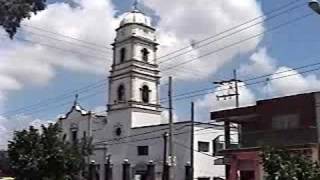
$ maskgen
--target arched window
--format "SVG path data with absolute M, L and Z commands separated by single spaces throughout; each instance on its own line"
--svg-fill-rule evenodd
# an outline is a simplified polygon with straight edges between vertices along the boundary
M 118 88 L 117 94 L 118 96 L 118 101 L 124 101 L 125 99 L 125 87 L 122 85 L 121 84 Z
M 120 53 L 120 63 L 123 63 L 125 61 L 126 57 L 126 49 L 125 48 L 121 48 Z
M 150 91 L 148 86 L 146 85 L 145 85 L 141 88 L 142 102 L 145 103 L 149 103 L 149 102 L 150 96 L 149 98 Z
M 142 56 L 143 61 L 147 62 L 149 58 L 148 59 L 149 55 L 149 51 L 145 48 L 144 48 L 141 50 Z

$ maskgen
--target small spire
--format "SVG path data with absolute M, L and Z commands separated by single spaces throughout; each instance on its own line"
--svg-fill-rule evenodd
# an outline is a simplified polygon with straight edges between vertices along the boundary
M 77 94 L 75 96 L 74 105 L 75 107 L 78 103 L 78 99 L 79 95 Z
M 138 10 L 138 0 L 134 0 L 133 6 L 133 10 Z

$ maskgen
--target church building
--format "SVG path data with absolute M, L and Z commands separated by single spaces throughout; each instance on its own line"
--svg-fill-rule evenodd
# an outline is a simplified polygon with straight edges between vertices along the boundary
M 165 141 L 169 128 L 168 122 L 161 116 L 163 108 L 161 106 L 159 99 L 160 73 L 157 61 L 157 51 L 158 45 L 155 32 L 156 30 L 151 23 L 151 19 L 136 7 L 131 11 L 126 13 L 116 31 L 116 37 L 113 46 L 113 62 L 110 73 L 109 80 L 108 98 L 107 111 L 106 115 L 99 115 L 91 111 L 86 110 L 76 101 L 69 112 L 60 117 L 58 121 L 61 125 L 64 134 L 68 141 L 75 141 L 84 137 L 93 137 L 94 153 L 87 159 L 91 162 L 95 162 L 99 170 L 99 180 L 105 180 L 105 165 L 109 160 L 112 164 L 113 180 L 122 180 L 122 164 L 126 161 L 130 163 L 132 168 L 132 179 L 137 180 L 144 180 L 148 162 L 152 161 L 155 165 L 156 177 L 157 180 L 161 180 L 163 169 L 163 164 L 168 161 L 168 157 L 165 153 L 168 149 L 169 144 Z M 217 140 L 223 140 L 223 127 L 215 124 L 196 122 L 194 130 L 194 146 L 191 148 L 191 121 L 174 122 L 174 147 L 175 161 L 174 168 L 175 180 L 183 180 L 185 172 L 185 165 L 194 159 L 194 178 L 200 180 L 213 180 L 219 178 L 225 178 L 225 169 L 224 165 L 214 165 L 214 161 L 221 157 L 215 155 L 215 151 L 219 144 Z M 192 157 L 190 150 L 194 151 Z

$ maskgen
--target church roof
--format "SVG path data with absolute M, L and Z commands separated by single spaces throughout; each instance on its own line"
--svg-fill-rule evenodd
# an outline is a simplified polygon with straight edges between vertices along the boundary
M 126 14 L 120 23 L 120 27 L 124 26 L 128 24 L 138 24 L 146 26 L 151 27 L 151 18 L 145 15 L 144 13 L 137 9 L 135 9 L 130 12 Z
M 60 116 L 59 119 L 67 119 L 70 114 L 74 111 L 75 111 L 79 112 L 82 116 L 86 116 L 86 115 L 90 114 L 90 111 L 88 111 L 83 108 L 78 104 L 74 104 L 69 111 L 68 113 L 67 111 L 67 113 Z

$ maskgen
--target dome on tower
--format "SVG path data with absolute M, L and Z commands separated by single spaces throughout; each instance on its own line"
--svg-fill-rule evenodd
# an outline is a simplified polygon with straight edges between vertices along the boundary
M 120 28 L 121 27 L 127 24 L 133 24 L 131 23 L 138 24 L 139 24 L 151 27 L 151 18 L 147 16 L 143 13 L 140 11 L 136 9 L 132 11 L 125 15 L 125 16 L 122 20 L 120 24 Z

